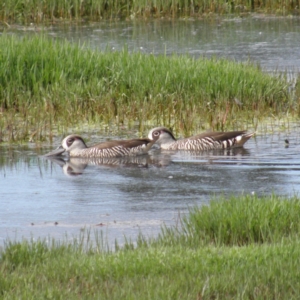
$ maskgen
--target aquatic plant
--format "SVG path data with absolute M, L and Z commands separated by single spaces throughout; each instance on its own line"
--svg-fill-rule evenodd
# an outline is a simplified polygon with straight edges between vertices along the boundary
M 40 140 L 66 128 L 86 123 L 108 124 L 127 125 L 134 121 L 139 127 L 141 132 L 145 130 L 145 126 L 162 125 L 186 134 L 209 127 L 213 129 L 238 128 L 245 129 L 249 123 L 256 128 L 258 119 L 271 114 L 280 114 L 289 110 L 292 106 L 292 98 L 288 92 L 289 84 L 283 77 L 275 76 L 262 72 L 258 66 L 250 62 L 244 63 L 214 58 L 193 58 L 187 55 L 148 55 L 140 53 L 131 53 L 125 48 L 122 52 L 100 51 L 94 50 L 85 45 L 72 44 L 66 41 L 54 40 L 41 35 L 19 37 L 3 35 L 0 40 L 0 105 L 2 113 L 0 124 L 1 140 L 8 141 L 24 139 Z
M 251 12 L 259 12 L 284 15 L 287 14 L 295 14 L 299 13 L 299 2 L 286 0 L 280 1 L 276 0 L 268 1 L 255 1 L 241 0 L 237 2 L 221 0 L 210 1 L 206 0 L 157 0 L 153 1 L 135 0 L 112 1 L 80 0 L 67 0 L 65 1 L 55 0 L 33 1 L 7 0 L 0 8 L 0 19 L 7 24 L 16 22 L 37 23 L 50 21 L 53 22 L 58 22 L 62 20 L 80 20 L 84 19 L 97 20 L 104 18 L 115 19 L 124 18 L 128 18 L 132 19 L 136 18 L 163 17 L 201 17 L 206 16 L 210 17 L 215 14 L 243 14 Z

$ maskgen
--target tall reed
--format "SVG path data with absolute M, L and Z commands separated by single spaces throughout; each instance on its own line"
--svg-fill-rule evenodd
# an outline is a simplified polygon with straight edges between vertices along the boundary
M 6 23 L 23 22 L 33 22 L 37 23 L 49 21 L 54 22 L 61 20 L 79 20 L 83 19 L 98 20 L 101 18 L 120 19 L 118 18 L 158 17 L 212 16 L 211 14 L 245 13 L 252 12 L 263 12 L 281 14 L 281 15 L 295 13 L 299 13 L 299 3 L 296 1 L 291 1 L 285 0 L 281 1 L 275 0 L 266 1 L 242 0 L 236 2 L 232 1 L 218 0 L 213 1 L 203 0 L 155 0 L 150 1 L 140 0 L 127 0 L 121 1 L 115 0 L 109 1 L 99 0 L 101 1 L 91 0 L 68 0 L 64 1 L 56 0 L 33 1 L 19 0 L 7 0 L 4 5 L 0 6 L 0 19 Z

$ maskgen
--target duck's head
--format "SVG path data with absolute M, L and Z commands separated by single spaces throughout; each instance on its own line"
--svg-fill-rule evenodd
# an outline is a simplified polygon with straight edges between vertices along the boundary
M 66 152 L 70 153 L 71 151 L 84 149 L 87 148 L 87 147 L 84 141 L 81 136 L 75 135 L 70 135 L 63 139 L 61 146 L 43 156 L 49 157 L 50 156 L 57 156 L 61 155 L 65 152 Z
M 154 141 L 159 144 L 162 144 L 171 143 L 177 140 L 175 138 L 174 136 L 170 130 L 164 127 L 157 127 L 152 129 L 151 129 L 148 135 L 148 137 L 149 139 Z

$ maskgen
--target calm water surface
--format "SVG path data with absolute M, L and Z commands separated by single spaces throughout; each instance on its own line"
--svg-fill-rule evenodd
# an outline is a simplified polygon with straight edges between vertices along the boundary
M 140 51 L 145 53 L 164 54 L 189 54 L 195 57 L 215 55 L 241 61 L 251 60 L 260 64 L 265 71 L 278 71 L 299 72 L 300 68 L 300 17 L 286 17 L 282 18 L 272 17 L 262 17 L 258 15 L 247 18 L 232 17 L 213 20 L 164 20 L 104 22 L 75 25 L 55 25 L 44 28 L 35 25 L 27 26 L 12 26 L 8 29 L 10 33 L 25 34 L 35 34 L 42 31 L 54 38 L 67 39 L 75 43 L 80 42 L 99 50 L 109 49 L 113 51 L 122 50 L 125 44 L 130 51 Z
M 85 42 L 92 47 L 100 50 L 109 49 L 114 51 L 123 49 L 125 44 L 130 51 L 140 51 L 145 53 L 164 54 L 189 54 L 195 57 L 204 56 L 215 56 L 228 58 L 240 61 L 250 60 L 259 63 L 265 71 L 286 71 L 290 73 L 299 72 L 300 68 L 300 17 L 277 18 L 271 17 L 256 17 L 247 18 L 221 18 L 217 20 L 155 20 L 139 22 L 135 21 L 91 23 L 79 26 L 53 26 L 46 29 L 47 34 L 56 38 L 67 39 L 74 42 Z
M 268 194 L 273 192 L 286 195 L 293 195 L 299 192 L 300 165 L 299 156 L 300 149 L 299 132 L 299 124 L 293 124 L 288 132 L 257 136 L 249 141 L 244 148 L 226 152 L 182 153 L 163 153 L 157 150 L 152 150 L 149 156 L 142 157 L 137 161 L 116 160 L 108 161 L 48 160 L 40 156 L 50 150 L 50 145 L 38 149 L 34 144 L 25 147 L 0 147 L 0 191 L 1 199 L 0 222 L 0 245 L 8 238 L 12 239 L 48 237 L 62 238 L 78 236 L 82 228 L 90 228 L 94 230 L 102 230 L 110 246 L 116 237 L 121 242 L 124 234 L 134 239 L 140 230 L 147 235 L 157 235 L 161 224 L 174 225 L 178 220 L 179 215 L 185 214 L 190 206 L 207 204 L 212 195 L 245 193 Z M 107 22 L 86 24 L 79 26 L 52 26 L 44 29 L 49 36 L 59 39 L 67 39 L 75 43 L 84 42 L 96 49 L 121 50 L 126 44 L 130 51 L 139 51 L 157 54 L 187 53 L 196 57 L 216 55 L 242 61 L 251 60 L 260 64 L 265 71 L 286 71 L 292 75 L 300 71 L 300 18 L 252 18 L 246 19 L 232 18 L 213 21 L 175 21 L 157 20 L 145 22 Z M 8 33 L 15 34 L 35 34 L 42 28 L 34 27 L 12 26 Z M 95 137 L 89 140 L 90 144 L 100 141 Z M 290 140 L 289 148 L 285 148 L 285 138 Z
M 299 192 L 300 163 L 299 159 L 300 145 L 299 126 L 295 125 L 293 133 L 287 133 L 259 136 L 248 141 L 244 148 L 227 151 L 219 151 L 198 153 L 164 152 L 152 149 L 150 155 L 129 159 L 92 160 L 64 159 L 49 160 L 40 156 L 48 151 L 49 146 L 41 149 L 16 147 L 9 149 L 1 146 L 0 153 L 3 162 L 0 172 L 1 203 L 0 220 L 0 237 L 2 242 L 8 237 L 12 239 L 46 237 L 64 238 L 79 235 L 81 228 L 102 229 L 108 242 L 112 244 L 115 238 L 122 242 L 124 234 L 134 239 L 140 230 L 147 235 L 157 235 L 162 224 L 173 225 L 178 221 L 178 216 L 186 214 L 190 206 L 207 204 L 212 195 L 225 195 L 245 193 L 263 195 L 273 193 L 292 195 Z M 285 138 L 289 139 L 289 147 L 285 147 Z M 89 140 L 91 144 L 100 140 Z

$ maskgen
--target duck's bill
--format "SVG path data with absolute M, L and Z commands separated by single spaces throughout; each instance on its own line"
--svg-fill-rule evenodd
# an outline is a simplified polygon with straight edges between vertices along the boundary
M 65 151 L 65 149 L 61 146 L 56 149 L 44 155 L 45 157 L 49 157 L 62 155 Z

